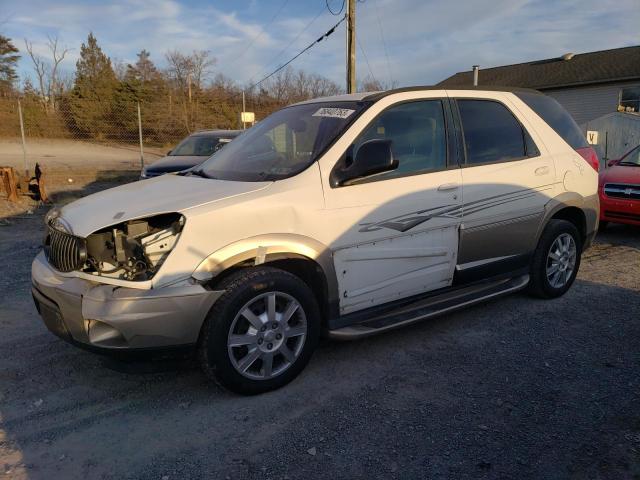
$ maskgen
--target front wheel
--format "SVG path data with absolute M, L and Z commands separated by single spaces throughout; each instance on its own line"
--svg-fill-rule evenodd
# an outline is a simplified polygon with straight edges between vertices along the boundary
M 542 234 L 532 260 L 530 276 L 529 293 L 541 298 L 556 298 L 566 293 L 575 280 L 580 264 L 582 249 L 582 242 L 578 231 L 573 223 L 563 220 L 551 220 L 546 227 Z
M 319 309 L 313 293 L 301 279 L 285 271 L 269 267 L 258 267 L 241 270 L 227 277 L 219 287 L 226 292 L 216 301 L 204 324 L 199 348 L 199 359 L 204 372 L 232 391 L 244 394 L 256 394 L 279 388 L 294 379 L 307 364 L 318 342 L 320 327 Z

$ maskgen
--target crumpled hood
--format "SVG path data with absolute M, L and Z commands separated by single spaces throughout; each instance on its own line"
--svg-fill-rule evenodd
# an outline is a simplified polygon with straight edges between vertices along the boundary
M 208 179 L 192 176 L 188 177 L 168 174 L 156 178 L 134 182 L 84 197 L 61 208 L 61 218 L 67 222 L 75 235 L 85 237 L 102 228 L 124 221 L 163 213 L 180 212 L 186 209 L 259 190 L 267 187 L 272 182 L 238 182 Z

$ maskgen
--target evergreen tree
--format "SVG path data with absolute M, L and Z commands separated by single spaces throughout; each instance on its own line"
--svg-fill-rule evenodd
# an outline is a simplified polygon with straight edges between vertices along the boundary
M 156 67 L 150 58 L 150 54 L 151 53 L 144 49 L 139 53 L 137 55 L 138 59 L 134 66 L 128 65 L 128 73 L 141 82 L 151 82 L 158 79 L 160 75 Z
M 16 70 L 16 64 L 20 56 L 15 54 L 18 54 L 18 50 L 13 44 L 11 39 L 0 34 L 0 95 L 5 95 L 13 91 L 14 83 L 17 79 Z
M 86 44 L 81 44 L 80 57 L 76 64 L 76 69 L 74 87 L 71 94 L 70 105 L 76 125 L 83 133 L 101 137 L 109 133 L 111 125 L 112 108 L 116 91 L 119 85 L 109 57 L 104 54 L 98 44 L 94 35 L 90 32 Z
M 166 110 L 166 100 L 167 90 L 165 80 L 150 58 L 150 53 L 144 49 L 137 55 L 139 60 L 133 65 L 129 64 L 124 78 L 116 92 L 113 113 L 113 118 L 116 126 L 127 138 L 135 140 L 138 134 L 137 115 L 137 104 L 140 103 L 144 124 L 144 137 L 155 136 L 158 113 Z

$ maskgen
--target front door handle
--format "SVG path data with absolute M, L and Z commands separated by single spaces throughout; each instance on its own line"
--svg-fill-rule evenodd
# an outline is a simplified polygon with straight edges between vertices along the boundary
M 455 190 L 459 188 L 459 184 L 457 183 L 445 183 L 447 184 L 443 184 L 438 187 L 438 191 L 446 191 Z
M 545 166 L 541 167 L 540 167 L 535 170 L 535 174 L 536 176 L 540 176 L 545 175 L 549 173 L 549 167 Z

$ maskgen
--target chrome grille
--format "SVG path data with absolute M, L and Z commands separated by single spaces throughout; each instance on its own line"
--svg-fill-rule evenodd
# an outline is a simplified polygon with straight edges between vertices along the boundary
M 53 267 L 62 272 L 68 272 L 81 269 L 85 262 L 87 257 L 86 250 L 86 244 L 84 239 L 61 231 L 47 225 L 48 233 L 45 242 L 44 250 L 48 261 Z
M 630 184 L 622 184 L 608 183 L 604 185 L 604 192 L 606 196 L 614 198 L 618 198 L 640 200 L 640 185 Z

